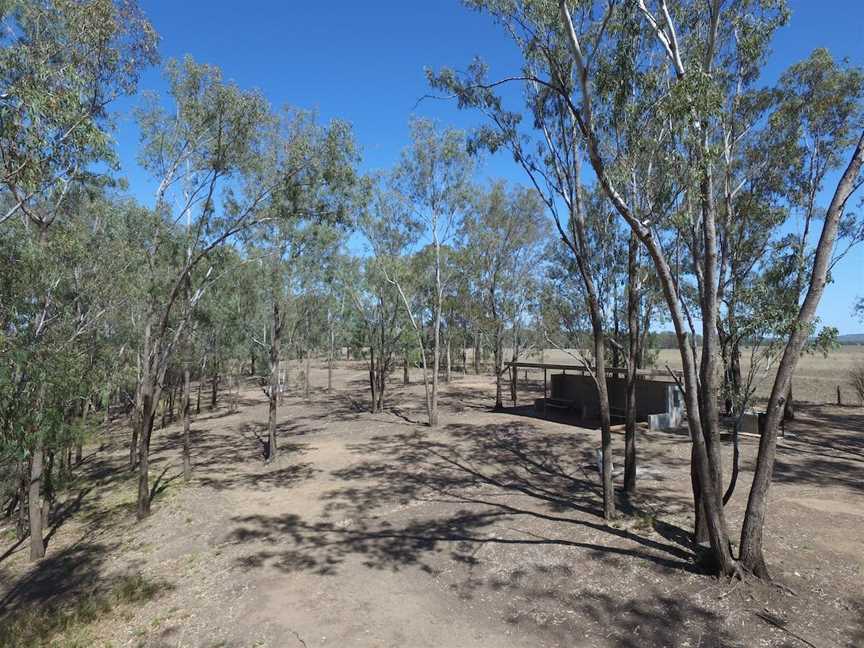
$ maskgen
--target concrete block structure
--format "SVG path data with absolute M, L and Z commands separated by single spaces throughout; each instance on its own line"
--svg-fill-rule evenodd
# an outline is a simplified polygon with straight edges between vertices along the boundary
M 544 369 L 544 398 L 537 401 L 534 406 L 564 409 L 583 419 L 594 419 L 599 417 L 599 400 L 594 379 L 583 367 L 553 364 L 533 363 L 510 363 L 511 370 L 522 368 Z M 636 391 L 636 421 L 647 422 L 650 430 L 677 428 L 682 424 L 685 416 L 683 396 L 678 386 L 669 375 L 657 371 L 641 370 L 637 372 Z M 621 370 L 610 370 L 606 377 L 610 403 L 610 412 L 613 418 L 623 420 L 625 413 L 626 391 L 626 381 Z

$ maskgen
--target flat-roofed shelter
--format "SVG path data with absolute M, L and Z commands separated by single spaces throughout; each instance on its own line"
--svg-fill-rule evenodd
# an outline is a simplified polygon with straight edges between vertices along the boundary
M 544 397 L 535 401 L 535 409 L 545 414 L 547 408 L 556 408 L 574 412 L 579 418 L 586 419 L 599 418 L 599 400 L 593 376 L 584 366 L 529 362 L 506 362 L 506 366 L 510 368 L 513 380 L 517 379 L 518 369 L 542 369 Z M 680 426 L 684 417 L 683 396 L 676 380 L 681 378 L 679 374 L 672 374 L 668 371 L 647 369 L 637 370 L 636 383 L 636 420 L 647 423 L 650 429 L 666 429 Z M 610 404 L 610 413 L 613 418 L 623 419 L 625 415 L 626 391 L 625 369 L 611 368 L 607 370 L 606 379 Z

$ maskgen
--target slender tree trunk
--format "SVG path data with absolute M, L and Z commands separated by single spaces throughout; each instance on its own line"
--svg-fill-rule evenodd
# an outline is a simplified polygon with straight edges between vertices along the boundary
M 403 385 L 409 385 L 410 381 L 407 350 L 403 356 Z
M 161 402 L 162 408 L 160 429 L 164 429 L 166 427 L 167 423 L 168 407 L 167 400 L 170 394 L 170 389 L 169 392 L 164 394 Z
M 141 419 L 141 429 L 139 433 L 138 460 L 138 469 L 139 477 L 136 515 L 139 521 L 150 515 L 151 505 L 151 497 L 149 481 L 149 451 L 154 419 L 153 405 L 154 397 L 145 391 Z
M 280 363 L 280 369 L 284 369 L 284 379 L 282 383 L 282 389 L 280 389 L 278 397 L 281 404 L 284 400 L 288 387 L 291 382 L 290 346 L 290 339 L 286 353 L 285 363 Z
M 476 329 L 474 339 L 475 343 L 473 353 L 473 359 L 474 371 L 475 375 L 480 375 L 481 357 L 482 353 L 481 342 L 481 337 L 479 329 Z
M 741 534 L 741 559 L 746 568 L 762 578 L 769 578 L 763 552 L 763 531 L 767 510 L 768 495 L 775 461 L 777 434 L 782 413 L 780 404 L 781 398 L 789 392 L 793 373 L 807 340 L 816 311 L 827 281 L 834 244 L 836 240 L 839 223 L 847 201 L 854 191 L 864 163 L 864 132 L 863 130 L 853 155 L 839 182 L 823 222 L 823 228 L 816 249 L 808 289 L 797 315 L 795 326 L 782 356 L 768 403 L 764 429 L 760 437 L 757 461 Z
M 274 295 L 271 327 L 271 342 L 269 352 L 270 376 L 268 420 L 268 437 L 266 462 L 273 462 L 277 455 L 277 444 L 276 433 L 279 384 L 280 357 L 281 317 L 278 300 Z
M 496 392 L 495 411 L 499 411 L 503 410 L 503 394 L 502 379 L 504 371 L 503 364 L 503 333 L 501 323 L 496 323 L 493 358 L 496 383 Z
M 740 459 L 740 446 L 739 433 L 743 413 L 737 415 L 732 433 L 733 449 L 733 453 L 732 470 L 729 484 L 726 491 L 723 496 L 723 505 L 725 506 L 731 498 L 735 490 L 739 473 Z
M 328 358 L 327 390 L 328 393 L 332 392 L 332 377 L 333 373 L 334 351 L 334 346 L 335 342 L 334 337 L 334 333 L 331 326 L 330 334 Z
M 50 514 L 55 497 L 54 487 L 52 479 L 54 472 L 54 462 L 55 456 L 53 451 L 48 451 L 47 455 L 48 457 L 47 465 L 43 468 L 42 483 L 43 487 L 42 490 L 43 494 L 42 501 L 42 531 L 48 529 L 49 525 Z
M 132 414 L 132 432 L 129 450 L 129 466 L 130 470 L 135 468 L 138 462 L 138 442 L 140 431 L 141 422 L 139 413 L 136 407 Z
M 211 410 L 215 410 L 217 406 L 218 386 L 220 377 L 217 371 L 213 373 L 212 380 L 211 402 L 210 406 Z
M 377 367 L 375 373 L 377 385 L 377 397 L 376 412 L 384 412 L 384 401 L 386 386 L 386 380 L 387 372 L 386 368 L 389 360 L 385 362 L 382 353 L 378 359 Z
M 81 424 L 81 435 L 87 435 L 87 425 L 91 404 L 89 397 L 84 400 Z M 83 458 L 83 440 L 80 436 L 76 443 L 75 452 L 75 465 L 80 464 Z
M 182 414 L 183 418 L 183 449 L 182 456 L 184 481 L 189 481 L 191 477 L 190 431 L 190 422 L 191 414 L 190 407 L 191 397 L 190 370 L 187 361 L 184 367 L 183 378 L 184 382 L 183 387 Z
M 153 386 L 157 378 L 151 357 L 158 355 L 152 352 L 152 334 L 151 323 L 149 320 L 145 326 L 144 335 L 142 371 L 137 391 L 136 404 L 139 422 L 137 459 L 138 471 L 138 488 L 136 514 L 138 519 L 141 520 L 150 515 L 151 494 L 149 488 L 149 449 L 155 414 L 155 405 L 159 400 L 160 395 L 158 388 Z
M 24 540 L 29 532 L 29 501 L 28 497 L 30 468 L 29 464 L 26 460 L 19 463 L 18 488 L 18 513 L 16 521 L 16 534 L 18 540 Z
M 788 391 L 786 392 L 784 403 L 783 420 L 789 421 L 795 419 L 795 413 L 794 400 L 792 388 L 792 382 L 790 378 Z
M 702 544 L 710 541 L 708 523 L 706 516 L 706 510 L 703 502 L 702 489 L 699 471 L 699 452 L 696 444 L 691 444 L 691 485 L 694 503 L 694 542 L 697 544 Z
M 103 425 L 103 429 L 107 430 L 111 420 L 110 413 L 112 403 L 111 394 L 112 392 L 111 387 L 109 382 L 104 389 L 104 406 L 105 408 L 102 425 Z
M 731 368 L 731 373 L 730 377 L 732 382 L 733 393 L 740 394 L 742 383 L 741 356 L 740 340 L 737 335 L 732 343 L 731 354 L 730 352 Z M 735 416 L 739 414 L 736 407 Z
M 30 473 L 28 499 L 29 511 L 30 545 L 30 561 L 39 560 L 45 556 L 45 548 L 43 536 L 43 508 L 44 504 L 42 491 L 43 483 L 43 473 L 44 451 L 40 436 L 33 450 L 30 463 Z
M 717 326 L 719 310 L 718 297 L 718 257 L 715 196 L 711 167 L 706 158 L 707 142 L 703 134 L 701 146 L 696 149 L 701 174 L 699 190 L 699 200 L 702 225 L 703 247 L 701 276 L 696 274 L 701 283 L 700 303 L 702 326 L 702 348 L 699 371 L 699 404 L 702 430 L 706 447 L 713 486 L 710 490 L 704 487 L 704 480 L 700 474 L 703 498 L 710 496 L 716 499 L 711 509 L 722 511 L 722 460 L 719 431 L 719 390 L 717 361 L 719 357 Z M 711 514 L 706 506 L 706 516 Z M 693 262 L 699 264 L 698 256 Z
M 448 330 L 448 334 L 445 347 L 445 382 L 449 383 L 451 379 L 451 348 L 449 332 L 449 327 Z
M 308 348 L 305 352 L 305 366 L 304 385 L 305 399 L 309 401 L 310 395 L 310 354 Z
M 377 395 L 377 383 L 374 348 L 370 344 L 369 351 L 370 349 L 369 362 L 369 374 L 371 398 L 371 413 L 377 413 L 377 406 L 378 402 Z
M 599 402 L 601 431 L 602 479 L 604 518 L 611 521 L 616 515 L 616 509 L 612 471 L 612 445 L 610 411 L 605 361 L 605 335 L 603 329 L 603 317 L 591 269 L 588 264 L 589 255 L 583 215 L 575 205 L 570 217 L 573 234 L 572 249 L 575 258 L 585 292 L 587 310 L 591 320 L 594 358 L 594 376 Z
M 639 337 L 639 323 L 638 312 L 639 306 L 638 283 L 638 240 L 635 235 L 631 233 L 628 246 L 628 282 L 627 315 L 628 337 L 628 358 L 626 370 L 625 435 L 625 451 L 624 492 L 631 495 L 636 492 L 636 389 Z
M 613 467 L 612 458 L 612 443 L 610 414 L 605 365 L 605 339 L 599 320 L 594 326 L 595 381 L 597 387 L 600 411 L 602 462 L 602 482 L 604 518 L 611 521 L 616 515 L 616 510 L 612 472 Z
M 432 381 L 430 401 L 429 424 L 430 427 L 437 427 L 439 422 L 438 409 L 438 398 L 439 368 L 440 370 L 439 345 L 440 341 L 438 337 L 437 318 L 436 316 L 436 323 L 433 340 L 433 346 L 434 350 L 433 357 L 433 364 Z
M 236 413 L 239 409 L 239 399 L 241 387 L 241 374 L 239 373 L 240 369 L 238 367 L 238 373 L 232 374 L 231 385 L 231 411 Z

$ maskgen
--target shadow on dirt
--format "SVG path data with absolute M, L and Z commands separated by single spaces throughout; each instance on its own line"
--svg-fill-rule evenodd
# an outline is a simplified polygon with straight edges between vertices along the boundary
M 230 541 L 263 543 L 274 546 L 242 558 L 245 568 L 270 562 L 287 571 L 302 569 L 329 575 L 350 555 L 360 555 L 365 565 L 378 569 L 398 569 L 409 564 L 433 569 L 425 558 L 446 551 L 453 559 L 470 563 L 473 552 L 486 543 L 514 545 L 557 545 L 585 550 L 602 560 L 615 555 L 637 558 L 666 569 L 701 572 L 689 547 L 689 534 L 676 526 L 654 521 L 652 533 L 640 533 L 603 522 L 598 504 L 601 500 L 597 480 L 585 470 L 592 460 L 591 454 L 577 446 L 569 435 L 538 434 L 533 428 L 514 422 L 481 426 L 461 424 L 446 425 L 447 439 L 432 441 L 424 430 L 378 436 L 347 447 L 363 460 L 330 474 L 345 484 L 325 494 L 324 521 L 311 523 L 295 515 L 235 517 L 238 526 L 230 535 Z M 417 502 L 430 503 L 438 514 L 432 519 L 410 519 L 397 524 L 393 519 Z M 609 542 L 581 541 L 580 536 L 608 537 Z M 502 525 L 510 530 L 501 535 Z

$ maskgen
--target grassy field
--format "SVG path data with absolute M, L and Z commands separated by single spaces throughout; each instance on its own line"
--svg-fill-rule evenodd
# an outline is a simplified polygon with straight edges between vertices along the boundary
M 850 379 L 850 371 L 857 366 L 864 366 L 864 345 L 844 345 L 832 351 L 826 356 L 819 354 L 808 354 L 802 357 L 797 367 L 793 382 L 793 394 L 796 401 L 816 403 L 836 403 L 838 386 L 840 386 L 843 404 L 856 404 L 860 402 L 852 387 Z M 677 349 L 662 349 L 655 364 L 657 368 L 664 368 L 667 364 L 674 369 L 681 369 L 680 357 Z M 575 364 L 576 360 L 564 350 L 546 349 L 543 353 L 544 361 L 550 363 Z M 774 369 L 760 373 L 757 382 L 757 397 L 767 399 L 773 382 Z M 742 369 L 746 372 L 749 364 L 750 352 L 745 348 Z M 531 355 L 530 361 L 540 361 L 540 352 Z
M 844 403 L 858 403 L 859 400 L 852 387 L 850 380 L 850 372 L 854 367 L 864 365 L 864 345 L 846 345 L 830 352 L 826 357 L 821 354 L 807 354 L 800 359 L 794 375 L 793 384 L 793 395 L 796 401 L 816 403 L 836 403 L 838 385 Z M 757 384 L 757 397 L 767 399 L 773 382 L 775 370 L 760 373 Z M 680 357 L 676 349 L 661 350 L 657 365 L 663 367 L 667 362 L 671 368 L 681 368 Z M 746 371 L 749 360 L 749 350 L 745 350 L 742 370 Z

